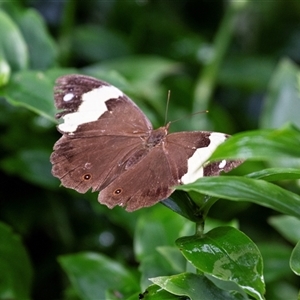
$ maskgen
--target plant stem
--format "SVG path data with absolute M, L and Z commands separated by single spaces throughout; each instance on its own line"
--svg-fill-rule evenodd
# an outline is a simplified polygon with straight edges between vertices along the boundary
M 236 16 L 250 1 L 245 0 L 238 4 L 234 1 L 228 2 L 228 6 L 213 43 L 213 54 L 211 59 L 203 68 L 200 73 L 196 82 L 195 90 L 194 95 L 194 102 L 193 111 L 206 110 L 208 107 L 216 84 L 217 76 L 219 70 L 231 41 L 234 31 Z

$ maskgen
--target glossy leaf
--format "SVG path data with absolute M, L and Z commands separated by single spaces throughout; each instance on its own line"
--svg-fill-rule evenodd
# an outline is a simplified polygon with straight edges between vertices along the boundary
M 200 211 L 198 206 L 193 202 L 192 198 L 188 193 L 181 191 L 177 190 L 179 191 L 176 191 L 170 196 L 166 199 L 161 202 L 164 205 L 178 214 L 192 221 L 196 222 L 200 220 L 203 216 L 201 211 Z M 205 201 L 204 199 L 203 202 Z
M 106 291 L 108 290 L 128 296 L 139 290 L 139 282 L 135 276 L 121 264 L 109 258 L 97 253 L 86 252 L 72 255 L 61 256 L 59 259 L 61 265 L 67 274 L 73 286 L 76 290 L 79 296 L 83 299 L 90 300 L 101 299 L 105 299 Z
M 145 300 L 182 300 L 177 296 L 168 292 L 157 285 L 151 285 L 148 287 L 142 292 L 127 299 L 125 300 L 138 300 L 136 299 Z
M 0 299 L 23 299 L 25 300 L 30 299 L 31 290 L 31 286 L 33 277 L 32 269 L 29 257 L 21 240 L 19 236 L 14 233 L 10 227 L 3 223 L 0 223 L 0 267 L 1 271 L 0 276 Z
M 247 201 L 271 208 L 277 211 L 300 218 L 300 196 L 294 193 L 284 189 L 274 184 L 261 180 L 242 177 L 230 176 L 220 176 L 218 177 L 204 177 L 190 184 L 179 186 L 176 188 L 180 190 L 199 192 L 199 193 L 235 201 Z
M 30 71 L 25 71 L 14 74 L 11 79 L 9 83 L 3 90 L 1 93 L 6 99 L 9 103 L 15 106 L 22 106 L 56 123 L 55 117 L 54 119 L 55 113 L 53 98 L 53 87 L 54 83 L 50 80 L 44 74 L 40 72 Z
M 205 274 L 206 277 L 217 287 L 223 290 L 228 291 L 239 299 L 249 299 L 249 297 L 247 294 L 239 285 L 232 281 L 225 281 L 223 280 L 208 274 Z
M 300 241 L 299 241 L 293 250 L 292 253 L 290 260 L 290 266 L 293 271 L 296 275 L 300 276 Z
M 191 273 L 183 273 L 177 275 L 152 278 L 150 280 L 154 283 L 162 288 L 162 289 L 179 296 L 185 296 L 192 300 L 212 300 L 210 299 L 219 300 L 225 300 L 244 299 L 248 298 L 242 298 L 241 295 L 233 295 L 228 292 L 217 287 L 209 280 L 205 276 Z
M 273 160 L 275 156 L 277 160 L 281 158 L 290 159 L 297 159 L 298 165 L 300 165 L 300 146 L 299 148 L 300 140 L 300 132 L 296 127 L 290 126 L 286 126 L 279 129 L 273 130 L 258 130 L 245 132 L 237 134 L 228 139 L 227 141 L 219 146 L 210 158 L 212 160 L 217 160 L 231 158 L 253 159 L 258 160 Z
M 300 127 L 300 117 L 299 119 L 300 103 L 299 89 L 297 85 L 298 78 L 300 74 L 299 67 L 289 59 L 286 58 L 281 60 L 272 76 L 269 88 L 267 92 L 267 96 L 265 100 L 261 118 L 261 124 L 263 128 L 277 128 L 284 125 L 285 123 L 290 122 Z
M 261 179 L 268 181 L 290 180 L 300 179 L 300 171 L 299 169 L 289 168 L 267 168 L 269 169 L 264 169 L 259 171 L 248 174 L 246 176 L 250 178 Z
M 296 244 L 300 239 L 300 230 L 299 232 L 300 224 L 300 219 L 298 218 L 293 217 L 293 216 L 280 215 L 278 216 L 274 216 L 269 218 L 268 222 L 284 237 L 289 241 L 294 244 Z
M 248 294 L 257 299 L 264 299 L 265 285 L 264 287 L 262 257 L 256 245 L 244 234 L 235 228 L 226 226 L 216 228 L 201 236 L 196 236 L 184 237 L 177 240 L 176 243 L 182 253 L 191 264 L 201 271 L 222 280 L 235 282 Z

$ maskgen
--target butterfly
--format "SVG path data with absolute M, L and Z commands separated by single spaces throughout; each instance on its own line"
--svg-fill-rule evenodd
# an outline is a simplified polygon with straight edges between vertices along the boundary
M 53 153 L 51 154 L 52 174 L 60 179 L 63 186 L 84 193 L 91 189 L 100 192 L 97 200 L 111 208 L 117 205 L 125 207 L 127 211 L 131 211 L 150 206 L 169 197 L 178 185 L 190 183 L 203 176 L 210 176 L 219 175 L 222 171 L 227 172 L 239 165 L 242 161 L 236 160 L 226 160 L 205 163 L 217 146 L 226 140 L 229 136 L 223 133 L 203 131 L 189 131 L 173 133 L 168 133 L 170 123 L 157 129 L 153 129 L 152 124 L 135 103 L 119 89 L 105 82 L 92 77 L 77 74 L 58 77 L 54 90 L 55 105 L 59 111 L 56 117 L 63 120 L 57 127 L 62 136 L 55 144 Z

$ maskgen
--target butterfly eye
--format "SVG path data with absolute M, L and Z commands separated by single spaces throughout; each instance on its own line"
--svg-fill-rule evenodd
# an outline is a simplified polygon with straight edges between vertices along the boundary
M 122 193 L 122 189 L 120 188 L 119 188 L 115 190 L 113 194 L 116 195 L 118 195 Z
M 83 179 L 86 181 L 90 180 L 92 178 L 91 174 L 88 173 L 88 174 L 83 175 Z

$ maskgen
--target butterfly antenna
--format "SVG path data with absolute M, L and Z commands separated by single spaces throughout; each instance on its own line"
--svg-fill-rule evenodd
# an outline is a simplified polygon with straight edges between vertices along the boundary
M 169 105 L 171 92 L 172 91 L 168 90 L 167 101 L 166 105 L 165 118 L 164 124 L 166 125 L 167 124 L 168 112 Z

